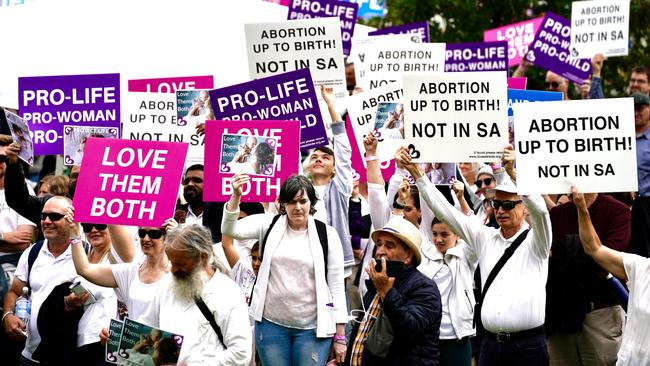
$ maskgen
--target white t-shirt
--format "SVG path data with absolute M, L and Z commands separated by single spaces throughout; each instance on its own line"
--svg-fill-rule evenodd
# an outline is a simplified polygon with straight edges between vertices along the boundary
M 318 186 L 314 185 L 315 192 L 318 199 L 315 206 L 316 212 L 313 216 L 314 218 L 328 224 L 328 219 L 326 207 L 324 199 L 325 194 L 325 190 L 328 185 L 320 185 Z
M 5 196 L 5 190 L 0 188 L 0 232 L 12 232 L 17 230 L 20 225 L 29 225 L 35 227 L 37 226 L 34 223 L 20 215 L 7 204 Z M 31 195 L 34 195 L 34 191 L 29 187 L 27 188 Z M 11 253 L 0 252 L 0 257 Z
M 160 286 L 164 286 L 169 279 L 167 275 L 156 282 L 149 284 L 143 283 L 139 278 L 139 269 L 142 263 L 123 263 L 111 266 L 114 278 L 118 286 L 114 290 L 118 299 L 126 304 L 128 309 L 130 318 L 137 319 L 145 313 L 151 300 Z
M 629 297 L 627 314 L 628 318 L 621 346 L 618 355 L 617 365 L 621 366 L 650 365 L 650 350 L 648 346 L 650 343 L 650 332 L 647 331 L 650 327 L 650 307 L 647 305 L 650 298 L 650 259 L 631 254 L 622 253 L 624 266 L 628 279 L 627 285 L 630 291 Z

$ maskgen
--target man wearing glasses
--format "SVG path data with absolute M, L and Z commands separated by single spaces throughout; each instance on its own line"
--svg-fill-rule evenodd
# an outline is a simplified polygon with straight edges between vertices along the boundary
M 547 71 L 545 81 L 545 91 L 562 92 L 563 94 L 563 100 L 570 100 L 568 93 L 569 84 L 568 80 L 555 73 L 551 71 Z
M 647 67 L 643 66 L 637 66 L 632 70 L 629 82 L 629 93 L 633 94 L 638 92 L 646 95 L 650 95 L 650 85 L 649 81 L 650 71 Z
M 444 222 L 466 242 L 476 252 L 481 272 L 482 285 L 484 297 L 479 318 L 486 332 L 482 345 L 479 365 L 549 365 L 549 359 L 543 326 L 545 318 L 546 285 L 549 252 L 552 238 L 550 216 L 541 195 L 519 196 L 515 185 L 510 181 L 500 183 L 494 190 L 495 196 L 491 203 L 500 229 L 485 226 L 479 221 L 465 215 L 448 203 L 444 196 L 427 180 L 418 165 L 413 163 L 406 147 L 401 147 L 396 154 L 396 160 L 403 165 L 415 179 L 424 200 L 438 218 Z M 486 292 L 486 283 L 495 265 L 521 234 L 523 240 L 496 276 Z M 504 164 L 509 170 L 515 162 L 504 150 Z M 524 219 L 529 212 L 532 228 Z

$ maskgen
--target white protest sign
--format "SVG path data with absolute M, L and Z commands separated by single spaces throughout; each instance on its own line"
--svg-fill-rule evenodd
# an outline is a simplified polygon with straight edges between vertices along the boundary
M 204 137 L 196 134 L 196 126 L 185 121 L 177 119 L 177 97 L 175 93 L 127 92 L 122 95 L 123 101 L 122 105 L 123 121 L 122 138 L 145 141 L 184 142 L 189 144 L 187 155 L 187 165 L 203 164 L 204 148 Z
M 374 49 L 386 47 L 396 46 L 400 44 L 411 42 L 415 43 L 411 34 L 388 34 L 384 35 L 357 37 L 353 37 L 352 42 L 352 47 L 348 62 L 354 63 L 356 84 L 362 87 L 367 84 L 364 80 L 366 77 L 366 69 L 367 61 L 366 54 Z
M 574 1 L 572 5 L 571 28 L 571 57 L 576 58 L 590 58 L 599 53 L 609 56 L 624 56 L 628 54 L 630 0 L 594 0 L 592 1 Z
M 503 147 L 508 143 L 507 94 L 507 72 L 493 71 L 477 73 L 468 72 L 421 74 L 404 74 L 405 138 L 415 162 L 486 162 L 500 159 Z
M 345 96 L 347 92 L 346 87 L 340 24 L 339 17 L 293 20 L 281 22 L 245 24 L 249 69 L 250 78 L 254 79 L 309 67 L 315 87 L 322 85 L 334 88 L 336 98 Z M 317 94 L 320 99 L 320 91 L 317 87 Z
M 514 104 L 513 109 L 516 120 L 517 183 L 519 194 L 548 193 L 569 193 L 572 184 L 576 184 L 582 192 L 628 192 L 637 190 L 637 176 L 634 107 L 632 97 L 611 99 L 585 100 Z
M 446 45 L 445 43 L 417 43 L 407 42 L 395 46 L 379 47 L 374 47 L 366 53 L 366 77 L 362 79 L 361 87 L 365 90 L 370 90 L 397 80 L 405 73 L 422 72 L 444 72 Z

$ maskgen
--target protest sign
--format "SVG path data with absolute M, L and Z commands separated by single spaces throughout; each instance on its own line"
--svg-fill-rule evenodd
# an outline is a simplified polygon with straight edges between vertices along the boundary
M 176 334 L 140 323 L 127 318 L 125 320 L 117 354 L 119 364 L 124 362 L 128 365 L 155 365 L 153 355 L 157 359 L 162 358 L 158 350 L 165 350 L 164 358 L 166 363 L 173 364 L 177 363 L 184 337 L 183 335 Z
M 517 168 L 517 185 L 519 194 L 549 193 L 569 193 L 571 185 L 575 184 L 584 192 L 624 192 L 637 191 L 637 172 L 633 98 L 613 98 L 606 99 L 535 103 L 520 103 L 513 105 L 517 126 L 516 142 Z
M 203 148 L 204 136 L 199 136 L 196 132 L 196 126 L 189 123 L 185 120 L 177 120 L 177 114 L 176 93 L 171 93 L 130 92 L 123 95 L 124 101 L 122 105 L 124 118 L 122 133 L 122 138 L 129 139 L 147 141 L 177 142 L 188 143 L 187 165 L 203 164 L 204 154 Z
M 4 111 L 10 131 L 11 131 L 13 141 L 20 145 L 20 151 L 18 155 L 19 158 L 27 163 L 31 166 L 33 165 L 34 155 L 33 144 L 30 130 L 28 124 L 19 116 L 5 109 Z
M 19 90 L 19 108 L 20 114 L 30 127 L 35 155 L 58 154 L 63 154 L 63 126 L 70 124 L 86 126 L 120 127 L 120 74 L 94 74 L 86 75 L 23 77 L 18 78 Z
M 507 92 L 508 94 L 508 129 L 509 143 L 514 145 L 515 135 L 515 119 L 513 116 L 512 105 L 518 103 L 553 101 L 559 101 L 563 100 L 563 92 L 534 91 L 510 89 L 510 87 Z
M 464 43 L 446 44 L 445 63 L 444 72 L 450 72 L 488 71 L 508 71 L 508 66 L 507 43 L 503 41 L 499 42 L 480 42 Z
M 396 150 L 405 143 L 404 136 L 404 115 L 403 104 L 400 102 L 383 102 L 378 104 L 376 109 L 375 120 L 372 132 L 378 142 L 377 151 L 377 155 L 381 162 L 394 159 L 394 155 Z
M 174 93 L 178 90 L 203 89 L 212 89 L 214 86 L 213 76 L 188 76 L 184 77 L 172 77 L 148 79 L 138 79 L 128 80 L 128 92 L 146 92 L 169 93 Z
M 226 173 L 235 174 L 244 173 L 250 175 L 256 175 L 272 177 L 275 171 L 276 150 L 278 139 L 271 137 L 229 134 L 223 134 L 221 143 L 219 173 Z
M 343 43 L 343 55 L 349 56 L 351 45 L 351 40 L 354 33 L 354 29 L 356 22 L 358 8 L 357 4 L 345 1 L 333 0 L 292 0 L 289 5 L 288 20 L 299 19 L 304 19 L 328 17 L 338 17 L 340 20 L 341 38 Z
M 64 165 L 81 165 L 83 158 L 85 148 L 88 138 L 92 137 L 99 138 L 119 138 L 119 132 L 117 128 L 109 127 L 96 127 L 74 126 L 64 126 Z
M 526 89 L 527 79 L 526 77 L 508 77 L 507 82 L 508 88 L 511 89 L 517 89 L 524 90 Z
M 338 18 L 327 18 L 292 20 L 283 22 L 246 24 L 245 28 L 250 78 L 255 79 L 280 73 L 306 68 L 310 70 L 315 88 L 321 85 L 334 88 L 336 98 L 345 96 L 346 90 L 345 73 L 342 54 L 343 50 L 341 41 L 340 22 Z
M 176 93 L 176 104 L 177 116 L 176 121 L 182 125 L 188 125 L 195 128 L 200 124 L 204 124 L 206 120 L 212 120 L 215 118 L 210 99 L 208 90 L 178 90 Z
M 167 219 L 173 217 L 187 150 L 187 144 L 181 143 L 94 138 L 89 138 L 86 144 L 84 160 L 84 168 L 80 170 L 77 186 L 84 188 L 84 194 L 74 196 L 75 217 L 76 221 L 98 223 L 158 227 Z
M 394 45 L 398 45 L 409 42 L 413 42 L 413 37 L 408 34 L 389 34 L 385 35 L 366 37 L 355 37 L 352 41 L 352 50 L 348 62 L 354 63 L 355 77 L 357 85 L 362 86 L 368 84 L 364 82 L 366 76 L 367 61 L 366 54 L 369 52 L 378 48 L 389 47 Z
M 106 344 L 106 352 L 105 361 L 112 363 L 117 363 L 119 359 L 118 359 L 117 355 L 122 332 L 123 330 L 124 323 L 119 320 L 111 319 L 109 327 L 109 338 Z
M 590 58 L 599 53 L 608 57 L 615 56 L 624 56 L 628 54 L 630 6 L 630 0 L 594 0 L 590 1 L 576 1 L 572 2 L 571 29 L 571 54 L 573 58 Z
M 273 176 L 251 176 L 249 182 L 243 188 L 241 202 L 273 202 L 279 194 L 281 185 L 290 175 L 298 173 L 299 163 L 299 156 L 300 124 L 296 121 L 272 121 L 266 120 L 244 121 L 218 120 L 206 122 L 206 151 L 216 152 L 206 155 L 204 176 L 205 180 L 204 200 L 226 202 L 232 194 L 231 179 L 234 173 L 224 173 L 220 171 L 220 158 L 219 154 L 222 150 L 223 135 L 230 134 L 252 136 L 258 136 L 277 139 L 276 148 L 275 171 Z
M 351 150 L 351 163 L 353 171 L 353 180 L 358 180 L 362 183 L 367 183 L 366 165 L 364 158 L 365 152 L 363 146 L 358 146 L 350 119 L 348 114 L 346 121 L 346 133 L 350 142 Z M 388 160 L 380 163 L 383 180 L 389 181 L 391 176 L 395 173 L 395 165 L 393 160 Z
M 508 41 L 508 51 L 509 67 L 518 65 L 525 54 L 529 45 L 533 40 L 541 23 L 543 18 L 540 17 L 488 30 L 484 31 L 484 41 Z
M 385 0 L 348 0 L 348 1 L 359 4 L 358 17 L 363 19 L 368 20 L 372 18 L 377 17 L 383 18 L 388 10 L 385 7 Z
M 210 98 L 216 120 L 300 120 L 300 148 L 304 150 L 322 146 L 328 143 L 325 127 L 318 106 L 316 95 L 312 86 L 312 79 L 308 69 L 301 69 L 210 91 Z
M 390 27 L 379 29 L 375 31 L 367 33 L 370 36 L 393 34 L 408 34 L 416 37 L 411 38 L 411 41 L 418 43 L 429 43 L 429 23 L 426 21 L 419 22 L 413 23 Z
M 471 73 L 408 74 L 404 76 L 405 136 L 413 160 L 419 162 L 467 162 L 478 161 L 482 162 L 500 159 L 503 147 L 507 144 L 507 93 L 505 72 L 489 71 L 491 72 Z
M 581 59 L 572 57 L 570 52 L 571 32 L 571 24 L 569 20 L 553 13 L 548 11 L 538 31 L 525 56 L 526 60 L 538 66 L 553 72 L 576 83 L 581 84 L 590 77 L 591 69 L 591 59 Z
M 400 79 L 403 73 L 422 72 L 443 72 L 445 60 L 445 43 L 401 43 L 403 44 L 385 47 L 376 47 L 368 50 L 365 55 L 367 63 L 365 78 L 356 81 L 366 91 L 370 90 Z

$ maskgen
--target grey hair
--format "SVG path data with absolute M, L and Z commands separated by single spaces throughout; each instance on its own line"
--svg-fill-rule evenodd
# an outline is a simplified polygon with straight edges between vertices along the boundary
M 206 254 L 208 263 L 212 266 L 212 268 L 219 271 L 224 274 L 228 275 L 229 271 L 221 262 L 217 260 L 214 252 L 210 229 L 194 223 L 190 225 L 180 225 L 167 234 L 164 242 L 165 248 L 171 247 L 175 249 L 187 252 L 188 256 L 199 260 L 202 254 Z

